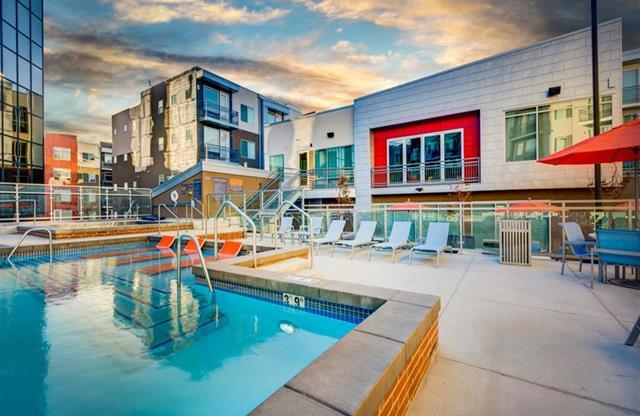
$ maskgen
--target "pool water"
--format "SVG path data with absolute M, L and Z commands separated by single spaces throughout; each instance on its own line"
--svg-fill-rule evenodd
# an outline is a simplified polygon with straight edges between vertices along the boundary
M 205 286 L 197 285 L 189 267 L 183 270 L 181 287 L 176 286 L 175 271 L 150 276 L 138 271 L 142 267 L 174 261 L 170 258 L 158 258 L 140 263 L 117 265 L 117 260 L 130 256 L 83 259 L 76 255 L 55 257 L 53 264 L 44 259 L 19 260 L 14 267 L 4 265 L 0 272 L 0 415 L 240 415 L 248 413 L 354 327 L 354 323 L 309 312 L 219 289 L 212 295 Z

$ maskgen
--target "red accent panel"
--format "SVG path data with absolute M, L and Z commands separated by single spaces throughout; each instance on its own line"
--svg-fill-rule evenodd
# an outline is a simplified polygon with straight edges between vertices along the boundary
M 383 167 L 387 166 L 387 141 L 390 139 L 414 135 L 422 135 L 435 132 L 464 128 L 464 158 L 472 158 L 480 156 L 480 114 L 478 110 L 472 112 L 464 113 L 417 121 L 403 124 L 380 128 L 373 131 L 373 148 L 374 152 L 373 159 L 374 167 Z

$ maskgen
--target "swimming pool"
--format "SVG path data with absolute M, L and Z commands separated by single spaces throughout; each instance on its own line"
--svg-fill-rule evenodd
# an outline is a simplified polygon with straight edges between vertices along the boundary
M 182 286 L 176 287 L 175 271 L 152 275 L 143 274 L 138 269 L 174 261 L 171 257 L 157 257 L 144 262 L 126 264 L 122 259 L 146 254 L 138 253 L 126 256 L 83 259 L 80 253 L 57 254 L 52 265 L 44 258 L 24 258 L 0 268 L 0 401 L 3 414 L 85 415 L 89 413 L 111 415 L 129 414 L 180 415 L 203 414 L 240 415 L 249 412 L 353 328 L 359 320 L 353 316 L 319 312 L 284 306 L 272 295 L 270 300 L 259 299 L 260 292 L 238 293 L 229 287 L 219 288 L 212 295 L 205 286 L 196 285 L 191 269 L 183 269 Z

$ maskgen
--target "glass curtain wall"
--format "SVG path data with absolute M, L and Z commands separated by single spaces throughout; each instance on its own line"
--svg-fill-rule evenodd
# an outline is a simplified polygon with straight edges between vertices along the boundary
M 43 121 L 43 21 L 42 0 L 3 0 L 1 9 L 2 27 L 2 145 L 0 181 L 11 182 L 43 183 L 43 169 L 43 150 L 44 128 Z

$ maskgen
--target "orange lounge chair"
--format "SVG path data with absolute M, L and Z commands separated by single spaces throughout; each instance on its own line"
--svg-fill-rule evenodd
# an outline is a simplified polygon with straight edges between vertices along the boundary
M 185 254 L 197 254 L 197 248 L 194 240 L 189 240 L 187 244 L 184 249 Z M 205 241 L 205 238 L 198 238 L 198 244 L 201 249 L 204 245 Z
M 115 251 L 103 253 L 94 253 L 81 256 L 81 258 L 85 259 L 102 258 L 107 257 L 111 257 L 134 254 L 141 253 L 158 250 L 165 250 L 170 249 L 174 242 L 176 238 L 171 236 L 163 236 L 154 248 L 145 248 L 126 250 Z
M 231 241 L 225 241 L 218 254 L 217 259 L 221 260 L 236 257 L 239 253 L 243 245 L 243 242 Z M 175 270 L 176 265 L 173 262 L 149 266 L 138 270 L 149 275 L 153 275 L 168 271 Z M 189 257 L 181 261 L 180 267 L 182 268 L 194 266 L 193 265 L 198 263 L 198 259 L 191 252 Z M 205 261 L 213 260 L 212 256 L 205 257 Z M 188 246 L 183 250 L 187 253 Z M 191 239 L 190 243 L 194 241 Z M 193 244 L 191 248 L 195 247 Z

